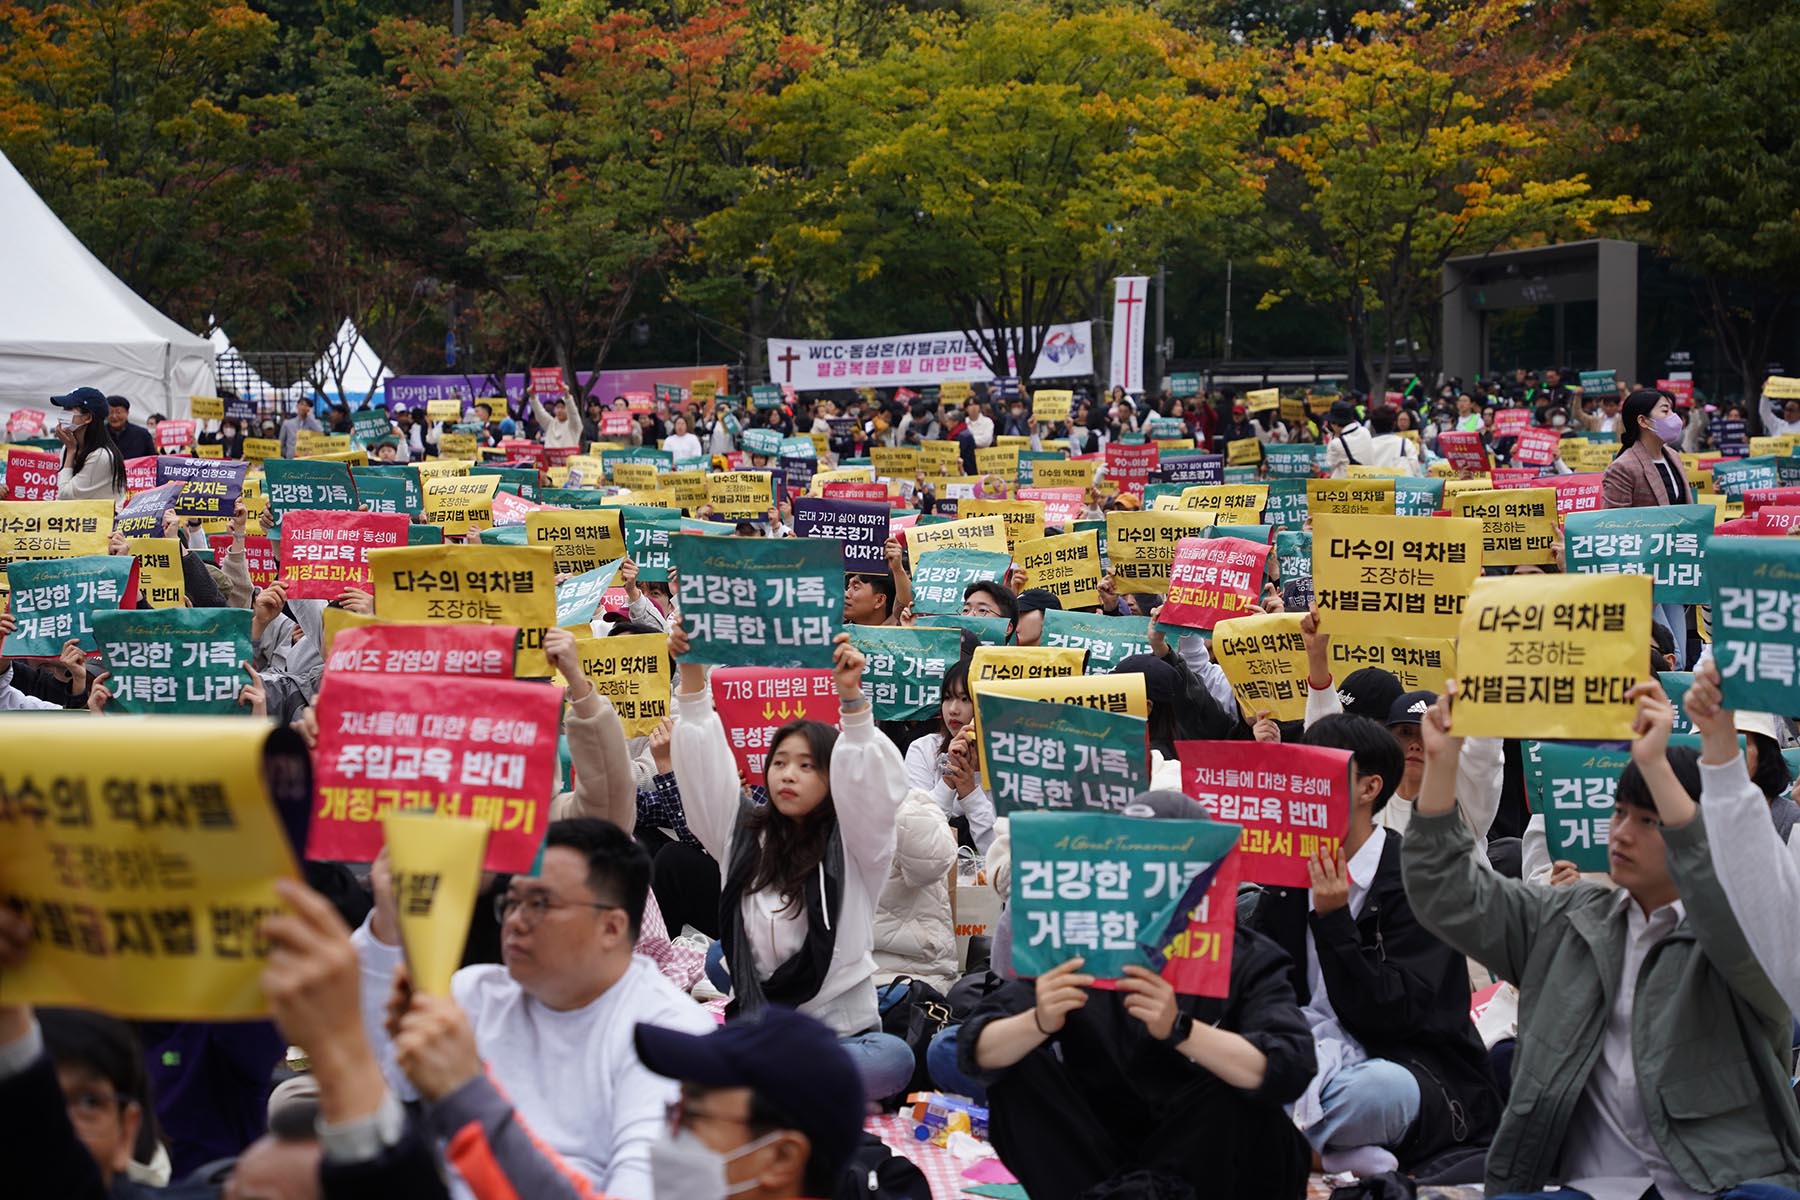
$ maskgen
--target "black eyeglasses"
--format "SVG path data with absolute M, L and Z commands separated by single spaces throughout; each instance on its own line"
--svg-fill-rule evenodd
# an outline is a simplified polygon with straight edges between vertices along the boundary
M 546 893 L 535 893 L 520 898 L 507 892 L 495 896 L 493 910 L 498 924 L 504 925 L 515 908 L 520 910 L 521 922 L 528 931 L 533 928 L 551 911 L 573 908 L 590 908 L 603 911 L 616 909 L 622 911 L 624 906 L 586 902 L 556 902 Z

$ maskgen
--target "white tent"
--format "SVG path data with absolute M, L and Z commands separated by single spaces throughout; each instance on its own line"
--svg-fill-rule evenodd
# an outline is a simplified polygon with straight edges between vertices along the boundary
M 216 359 L 215 373 L 220 387 L 231 387 L 241 396 L 247 399 L 260 399 L 264 396 L 274 394 L 281 390 L 267 382 L 257 371 L 246 362 L 232 344 L 228 336 L 216 322 L 208 338 L 214 350 Z
M 332 344 L 318 359 L 306 378 L 317 382 L 317 388 L 306 382 L 295 385 L 294 395 L 319 394 L 332 403 L 340 399 L 354 409 L 361 406 L 363 399 L 381 390 L 393 373 L 386 368 L 384 358 L 362 335 L 352 320 L 347 317 L 341 324 Z
M 49 397 L 86 385 L 131 399 L 139 420 L 152 411 L 183 417 L 191 411 L 189 396 L 215 394 L 214 353 L 210 343 L 167 318 L 123 284 L 61 222 L 5 157 L 0 156 L 0 277 L 8 285 L 0 291 L 0 413 L 19 408 L 49 409 Z

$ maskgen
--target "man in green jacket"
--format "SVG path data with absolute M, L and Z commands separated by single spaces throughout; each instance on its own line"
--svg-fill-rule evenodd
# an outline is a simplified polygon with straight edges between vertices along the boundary
M 1426 760 L 1422 789 L 1403 850 L 1404 883 L 1415 913 L 1426 929 L 1520 988 L 1519 1036 L 1511 1096 L 1487 1159 L 1486 1194 L 1532 1193 L 1557 1183 L 1600 1200 L 1637 1200 L 1654 1186 L 1663 1200 L 1695 1200 L 1754 1183 L 1789 1189 L 1800 1187 L 1800 1114 L 1790 1087 L 1791 1028 L 1787 1007 L 1747 946 L 1711 865 L 1703 821 L 1672 816 L 1701 791 L 1695 751 L 1666 746 L 1674 710 L 1658 683 L 1641 683 L 1631 694 L 1639 707 L 1632 763 L 1619 780 L 1608 838 L 1613 889 L 1586 883 L 1550 889 L 1503 878 L 1471 858 L 1469 830 L 1457 815 L 1454 795 L 1460 739 L 1450 736 L 1453 683 L 1420 725 Z

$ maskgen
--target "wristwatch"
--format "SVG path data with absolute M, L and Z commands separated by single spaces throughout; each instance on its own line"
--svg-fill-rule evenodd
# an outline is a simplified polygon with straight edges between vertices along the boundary
M 1192 1016 L 1181 1012 L 1174 1022 L 1171 1033 L 1162 1043 L 1172 1049 L 1178 1049 L 1190 1036 L 1194 1026 L 1194 1020 Z

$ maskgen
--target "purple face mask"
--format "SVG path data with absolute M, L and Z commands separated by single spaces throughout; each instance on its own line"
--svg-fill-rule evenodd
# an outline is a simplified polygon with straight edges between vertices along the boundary
M 1681 438 L 1684 426 L 1681 418 L 1672 412 L 1651 420 L 1649 429 L 1665 443 L 1677 443 Z

